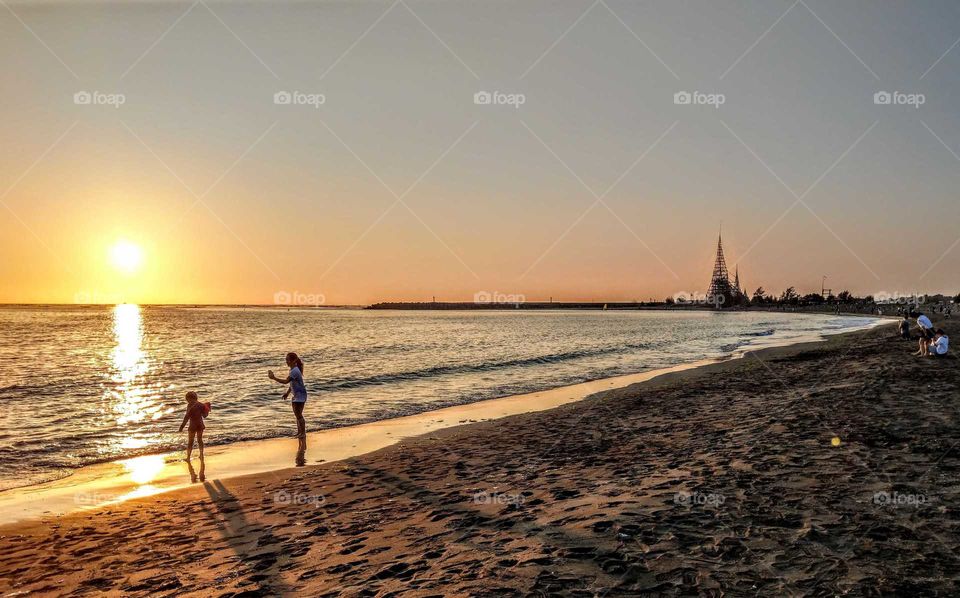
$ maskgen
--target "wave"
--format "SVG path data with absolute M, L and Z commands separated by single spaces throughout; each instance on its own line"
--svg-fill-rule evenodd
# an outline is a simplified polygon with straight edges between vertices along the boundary
M 588 349 L 500 361 L 492 361 L 470 364 L 435 366 L 422 369 L 376 375 L 360 378 L 349 378 L 308 382 L 308 391 L 317 392 L 357 388 L 366 386 L 387 384 L 397 382 L 427 379 L 446 375 L 485 372 L 517 367 L 550 364 L 584 358 L 633 351 L 652 347 L 650 343 L 639 343 L 593 349 Z
M 763 331 L 743 333 L 742 336 L 749 337 L 759 337 L 770 336 L 776 333 L 774 329 L 768 329 Z
M 93 439 L 104 440 L 117 438 L 114 431 L 78 431 L 72 434 L 60 435 L 55 442 L 33 443 L 28 442 L 0 449 L 0 493 L 17 488 L 69 477 L 78 468 L 148 455 L 171 454 L 179 455 L 185 448 L 184 440 L 177 434 L 140 448 L 124 450 L 122 454 L 81 454 L 75 451 L 81 448 L 79 443 Z M 427 403 L 394 403 L 360 415 L 326 418 L 306 428 L 308 433 L 359 425 L 371 422 L 418 414 L 439 409 L 552 388 L 555 384 L 566 385 L 623 374 L 625 371 L 609 371 L 602 374 L 557 378 L 539 383 L 519 384 L 507 384 L 488 388 L 483 392 Z M 218 427 L 216 434 L 205 438 L 205 445 L 209 447 L 233 444 L 239 442 L 291 437 L 293 424 L 289 423 L 263 427 L 256 430 L 243 430 Z M 576 352 L 596 354 L 615 351 L 610 349 Z M 557 359 L 558 354 L 543 357 Z M 536 361 L 532 358 L 528 360 L 511 360 L 516 361 Z

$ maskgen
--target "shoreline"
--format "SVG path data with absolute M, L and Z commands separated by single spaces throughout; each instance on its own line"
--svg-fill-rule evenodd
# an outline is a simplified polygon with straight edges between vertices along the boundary
M 280 472 L 293 468 L 339 461 L 395 446 L 404 440 L 447 429 L 524 414 L 540 412 L 584 400 L 603 392 L 621 390 L 670 374 L 738 360 L 750 354 L 772 354 L 775 350 L 819 344 L 833 337 L 853 334 L 888 324 L 883 318 L 869 317 L 872 321 L 866 326 L 829 334 L 821 332 L 819 336 L 752 345 L 721 358 L 708 358 L 638 373 L 599 379 L 527 393 L 483 400 L 410 415 L 308 433 L 306 454 L 299 454 L 296 439 L 284 437 L 248 440 L 206 447 L 206 478 L 221 480 Z M 188 488 L 198 481 L 189 479 L 198 473 L 187 468 L 182 450 L 144 455 L 83 466 L 63 477 L 45 482 L 12 488 L 0 492 L 0 526 L 47 517 L 61 517 L 74 512 L 92 510 L 136 499 Z

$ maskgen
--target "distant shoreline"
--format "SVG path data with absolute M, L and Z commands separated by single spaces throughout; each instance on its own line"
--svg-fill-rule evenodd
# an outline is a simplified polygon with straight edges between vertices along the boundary
M 719 309 L 711 305 L 693 303 L 672 305 L 660 302 L 585 302 L 521 301 L 516 303 L 494 302 L 467 302 L 433 301 L 429 302 L 379 302 L 371 304 L 341 305 L 214 304 L 188 304 L 138 303 L 140 307 L 159 308 L 205 309 L 246 309 L 324 311 L 347 310 L 380 311 L 505 311 L 528 310 L 538 311 L 555 310 L 614 311 L 704 311 L 729 313 L 735 312 L 812 313 L 876 317 L 889 317 L 898 316 L 897 307 L 911 306 L 918 310 L 921 306 L 899 303 L 854 303 L 835 305 L 757 305 L 728 307 Z M 54 303 L 0 303 L 0 309 L 48 309 L 71 308 L 92 309 L 113 307 L 118 304 Z
M 838 311 L 835 306 L 742 306 L 718 309 L 712 306 L 695 304 L 678 305 L 631 303 L 567 302 L 527 302 L 514 304 L 458 302 L 383 302 L 367 306 L 364 310 L 385 311 L 494 311 L 539 310 L 633 311 L 653 311 L 682 312 L 686 311 L 730 313 L 759 312 L 784 313 L 805 313 L 867 317 L 889 317 L 896 316 L 896 305 L 865 305 L 859 308 L 852 305 L 844 306 Z M 884 313 L 877 314 L 878 306 Z
M 406 311 L 411 312 L 448 311 L 567 311 L 645 311 L 742 313 L 756 312 L 816 314 L 883 318 L 900 317 L 895 308 L 903 304 L 884 304 L 842 305 L 838 312 L 835 305 L 740 306 L 718 309 L 712 306 L 696 304 L 676 305 L 624 302 L 523 302 L 514 304 L 461 302 L 380 302 L 369 305 L 316 305 L 224 304 L 136 304 L 148 308 L 195 309 L 246 309 L 288 311 Z M 113 308 L 116 304 L 0 304 L 0 309 L 54 309 L 73 308 L 90 309 Z

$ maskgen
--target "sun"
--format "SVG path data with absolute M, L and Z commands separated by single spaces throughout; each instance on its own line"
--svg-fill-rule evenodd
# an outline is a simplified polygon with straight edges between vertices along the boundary
M 127 241 L 118 241 L 109 249 L 109 256 L 111 264 L 118 270 L 127 274 L 131 274 L 139 270 L 143 260 L 143 253 L 140 247 Z

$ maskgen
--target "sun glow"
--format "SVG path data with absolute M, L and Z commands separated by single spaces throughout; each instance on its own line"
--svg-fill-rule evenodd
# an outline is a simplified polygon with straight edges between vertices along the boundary
M 143 260 L 143 252 L 139 246 L 129 242 L 121 240 L 115 243 L 109 250 L 109 259 L 114 268 L 126 274 L 131 274 L 139 270 Z

